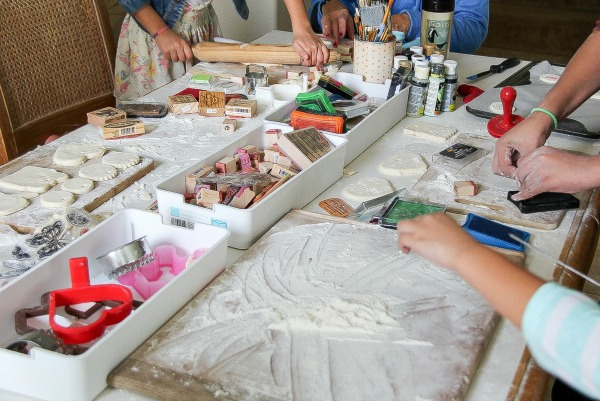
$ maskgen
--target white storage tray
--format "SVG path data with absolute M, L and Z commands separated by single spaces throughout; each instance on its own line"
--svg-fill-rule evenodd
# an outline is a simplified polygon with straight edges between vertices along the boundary
M 278 124 L 264 124 L 231 144 L 201 161 L 179 172 L 156 186 L 159 213 L 162 215 L 164 223 L 193 227 L 197 223 L 210 224 L 224 227 L 230 230 L 229 246 L 239 249 L 247 249 L 263 234 L 284 215 L 294 208 L 302 208 L 342 176 L 344 161 L 344 153 L 347 141 L 344 137 L 326 136 L 334 146 L 330 152 L 293 177 L 272 193 L 256 204 L 246 209 L 241 209 L 221 204 L 215 204 L 212 209 L 184 203 L 185 176 L 203 165 L 212 165 L 224 157 L 233 155 L 237 149 L 246 145 L 252 145 L 263 148 L 267 145 L 265 131 L 275 127 L 285 132 L 293 131 L 291 127 Z
M 405 117 L 409 91 L 409 87 L 406 87 L 364 118 L 360 123 L 344 134 L 334 134 L 348 139 L 344 165 L 347 165 L 398 122 Z M 360 75 L 344 72 L 339 72 L 332 77 L 356 92 L 365 93 L 370 97 L 375 97 L 386 99 L 390 83 L 389 79 L 383 84 L 379 84 L 364 82 Z M 298 103 L 294 100 L 270 113 L 264 118 L 268 122 L 283 124 L 283 121 L 289 120 L 289 114 L 298 107 Z M 312 90 L 320 89 L 316 87 Z
M 0 290 L 0 303 L 2 307 L 0 314 L 2 348 L 20 337 L 14 330 L 14 314 L 20 309 L 39 305 L 41 295 L 48 291 L 71 287 L 69 268 L 69 258 L 88 256 L 91 285 L 110 282 L 102 272 L 96 258 L 135 239 L 146 235 L 152 249 L 159 245 L 169 244 L 176 246 L 179 255 L 192 255 L 196 249 L 203 248 L 208 250 L 128 316 L 125 320 L 113 326 L 95 343 L 81 355 L 65 355 L 36 347 L 28 355 L 0 348 L 0 363 L 3 367 L 0 376 L 0 389 L 46 400 L 75 401 L 91 400 L 105 388 L 107 375 L 115 367 L 202 289 L 224 270 L 227 245 L 228 232 L 222 228 L 200 225 L 194 230 L 162 224 L 159 214 L 130 209 L 121 211 L 74 241 L 42 263 Z

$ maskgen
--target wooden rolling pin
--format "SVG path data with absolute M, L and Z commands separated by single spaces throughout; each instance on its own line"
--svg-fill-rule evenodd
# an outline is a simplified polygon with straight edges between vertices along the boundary
M 297 54 L 291 45 L 240 44 L 208 42 L 201 42 L 192 47 L 194 56 L 201 61 L 216 62 L 260 63 L 294 65 L 302 65 L 302 58 Z M 340 61 L 340 54 L 336 51 L 330 49 L 329 58 L 329 62 Z

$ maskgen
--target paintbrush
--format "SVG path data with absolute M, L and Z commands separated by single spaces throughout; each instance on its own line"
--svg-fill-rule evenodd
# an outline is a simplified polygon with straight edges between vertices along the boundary
M 389 0 L 388 4 L 386 9 L 376 37 L 375 41 L 383 41 L 384 39 L 384 35 L 383 35 L 385 30 L 388 26 L 388 21 L 394 1 L 395 0 Z
M 512 239 L 522 244 L 526 247 L 535 251 L 549 260 L 555 263 L 573 273 L 595 285 L 600 287 L 600 283 L 588 276 L 578 271 L 574 268 L 568 265 L 554 257 L 537 247 L 525 241 L 511 233 L 507 235 Z

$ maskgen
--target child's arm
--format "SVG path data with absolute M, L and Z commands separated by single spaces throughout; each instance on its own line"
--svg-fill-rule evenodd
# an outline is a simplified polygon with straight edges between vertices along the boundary
M 191 47 L 183 38 L 168 27 L 164 21 L 151 5 L 147 5 L 140 8 L 134 15 L 137 20 L 142 24 L 145 29 L 151 36 L 158 33 L 158 36 L 154 39 L 159 48 L 167 60 L 176 62 L 188 59 L 192 59 L 193 55 Z
M 520 328 L 523 315 L 527 303 L 538 288 L 544 284 L 542 280 L 531 274 L 522 268 L 515 265 L 496 252 L 478 243 L 449 217 L 441 213 L 430 215 L 425 215 L 412 220 L 398 222 L 398 243 L 401 249 L 405 252 L 412 250 L 431 260 L 435 264 L 454 270 L 487 299 L 494 308 L 502 315 Z
M 298 54 L 303 58 L 303 65 L 316 65 L 317 68 L 322 69 L 323 64 L 327 62 L 329 57 L 329 51 L 323 42 L 317 37 L 312 28 L 307 14 L 306 9 L 302 0 L 284 0 L 287 9 L 290 15 L 294 36 L 293 47 Z

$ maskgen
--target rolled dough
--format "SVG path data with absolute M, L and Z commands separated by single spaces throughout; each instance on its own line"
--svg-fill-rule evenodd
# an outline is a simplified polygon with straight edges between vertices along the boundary
M 0 192 L 0 216 L 4 216 L 9 215 L 23 209 L 29 205 L 29 201 L 23 197 L 16 195 L 6 195 Z
M 79 176 L 83 178 L 87 178 L 96 181 L 103 181 L 112 179 L 117 176 L 118 173 L 115 167 L 104 164 L 93 164 L 91 165 L 83 166 L 79 171 Z
M 57 149 L 53 157 L 53 162 L 58 165 L 63 166 L 73 166 L 85 163 L 89 159 L 97 158 L 103 155 L 106 149 L 102 145 L 82 144 L 64 144 Z
M 66 191 L 60 191 L 51 191 L 44 194 L 40 197 L 41 204 L 46 207 L 64 207 L 70 205 L 74 201 L 74 197 L 73 193 Z
M 70 192 L 74 194 L 84 194 L 92 190 L 94 186 L 94 182 L 91 179 L 78 177 L 74 177 L 62 183 L 62 190 Z
M 445 142 L 459 131 L 455 128 L 438 125 L 422 122 L 416 122 L 406 126 L 403 130 L 404 134 L 436 142 Z
M 412 152 L 401 152 L 382 162 L 378 167 L 379 172 L 386 175 L 397 176 L 420 174 L 424 173 L 427 169 L 427 164 L 425 163 L 420 155 Z
M 117 168 L 127 168 L 132 166 L 138 164 L 140 160 L 139 156 L 131 153 L 112 151 L 106 155 L 102 159 L 103 163 Z
M 390 183 L 385 179 L 377 177 L 363 177 L 355 184 L 349 185 L 344 188 L 341 195 L 348 200 L 356 202 L 364 202 L 390 193 L 394 191 Z
M 66 181 L 69 177 L 67 174 L 52 169 L 33 166 L 27 166 L 1 179 L 0 180 L 0 188 L 4 188 L 14 190 L 41 193 L 48 191 L 48 189 L 58 183 Z

